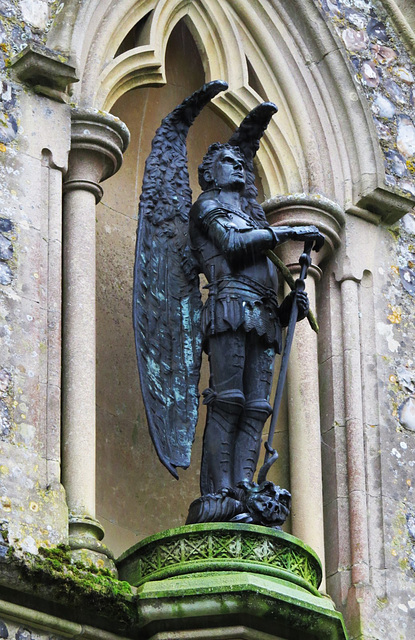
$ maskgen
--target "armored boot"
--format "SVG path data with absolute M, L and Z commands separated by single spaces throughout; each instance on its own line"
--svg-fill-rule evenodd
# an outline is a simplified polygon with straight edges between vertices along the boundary
M 206 426 L 204 434 L 201 473 L 201 495 L 228 491 L 234 484 L 232 475 L 236 428 L 245 402 L 244 394 L 239 389 L 232 389 L 216 393 L 209 389 L 203 393 L 205 397 L 204 403 L 208 405 L 208 410 Z
M 246 402 L 238 427 L 235 443 L 234 466 L 234 478 L 235 486 L 243 480 L 252 481 L 256 468 L 260 452 L 261 436 L 264 425 L 267 419 L 272 412 L 272 407 L 266 400 L 259 399 Z

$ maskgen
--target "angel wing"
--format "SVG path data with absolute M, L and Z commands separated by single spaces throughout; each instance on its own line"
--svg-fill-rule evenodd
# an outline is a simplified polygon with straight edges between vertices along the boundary
M 215 81 L 205 85 L 175 108 L 162 122 L 153 139 L 151 152 L 146 163 L 139 209 L 133 291 L 133 318 L 137 358 L 142 392 L 151 436 L 160 460 L 177 479 L 176 467 L 188 468 L 198 413 L 198 386 L 200 371 L 202 338 L 200 324 L 201 304 L 198 275 L 185 269 L 183 261 L 187 239 L 189 213 L 192 203 L 187 164 L 186 137 L 191 124 L 202 109 L 217 93 L 226 89 L 227 83 Z
M 267 225 L 265 216 L 261 206 L 256 200 L 258 193 L 255 183 L 255 179 L 253 159 L 259 147 L 260 140 L 264 133 L 272 117 L 278 110 L 277 106 L 273 103 L 269 102 L 265 102 L 254 108 L 244 119 L 229 140 L 229 144 L 239 147 L 245 159 L 245 165 L 246 183 L 242 199 L 242 209 L 248 213 L 261 225 Z

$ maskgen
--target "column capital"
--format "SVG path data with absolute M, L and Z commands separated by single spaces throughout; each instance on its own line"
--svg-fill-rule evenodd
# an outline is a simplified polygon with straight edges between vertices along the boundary
M 326 241 L 321 251 L 314 258 L 319 264 L 332 255 L 341 242 L 340 234 L 345 222 L 345 215 L 343 209 L 336 203 L 321 195 L 300 193 L 301 194 L 280 195 L 265 201 L 262 205 L 270 225 L 288 225 L 292 226 L 315 225 L 324 234 Z
M 85 190 L 93 193 L 98 203 L 104 193 L 98 184 L 116 173 L 121 166 L 124 153 L 128 146 L 130 137 L 129 130 L 123 122 L 111 114 L 91 108 L 74 108 L 71 112 L 71 148 L 69 160 L 69 168 L 64 183 L 64 192 L 76 190 Z

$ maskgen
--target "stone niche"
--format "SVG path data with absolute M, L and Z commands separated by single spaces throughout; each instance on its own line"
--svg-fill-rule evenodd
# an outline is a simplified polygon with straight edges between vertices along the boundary
M 195 43 L 185 24 L 181 20 L 172 32 L 166 52 L 166 85 L 162 87 L 144 87 L 125 93 L 114 106 L 111 112 L 126 123 L 131 133 L 131 142 L 120 171 L 106 182 L 103 198 L 97 209 L 97 516 L 106 530 L 105 542 L 117 555 L 144 537 L 170 527 L 183 524 L 191 501 L 198 496 L 201 447 L 205 414 L 202 405 L 190 470 L 180 472 L 180 482 L 175 481 L 159 461 L 151 442 L 139 387 L 132 322 L 132 283 L 138 208 L 145 161 L 149 153 L 153 136 L 162 119 L 185 97 L 201 86 L 205 81 L 202 61 Z M 209 105 L 196 120 L 189 133 L 188 144 L 190 181 L 194 196 L 198 196 L 197 169 L 208 146 L 215 141 L 226 142 L 234 131 Z M 288 471 L 283 461 L 271 479 L 288 488 Z M 277 442 L 281 460 L 287 459 L 285 434 L 277 433 Z M 202 369 L 200 389 L 208 387 L 207 362 Z M 265 198 L 258 178 L 259 202 Z

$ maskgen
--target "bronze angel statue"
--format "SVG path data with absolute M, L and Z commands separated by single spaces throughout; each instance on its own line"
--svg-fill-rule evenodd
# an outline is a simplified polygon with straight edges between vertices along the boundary
M 210 382 L 203 395 L 207 410 L 201 469 L 201 496 L 190 505 L 188 522 L 236 520 L 279 526 L 289 513 L 290 494 L 267 481 L 257 484 L 253 481 L 259 456 L 262 430 L 272 410 L 269 400 L 275 354 L 281 352 L 282 328 L 288 324 L 293 298 L 291 293 L 279 306 L 277 298 L 277 272 L 265 253 L 287 239 L 308 240 L 317 251 L 325 240 L 315 227 L 270 227 L 256 198 L 253 161 L 260 139 L 277 107 L 271 103 L 261 104 L 248 115 L 226 144 L 215 143 L 210 146 L 199 168 L 198 178 L 202 193 L 192 205 L 187 164 L 186 137 L 194 118 L 214 96 L 228 87 L 225 82 L 216 81 L 206 84 L 165 117 L 155 135 L 146 165 L 139 212 L 134 280 L 133 318 L 140 380 L 151 437 L 161 462 L 178 479 L 177 468 L 188 468 L 198 414 L 199 393 L 198 389 L 202 350 L 209 354 Z M 308 315 L 308 299 L 305 292 L 297 291 L 298 320 Z M 202 305 L 198 275 L 203 273 L 207 281 L 208 298 Z

